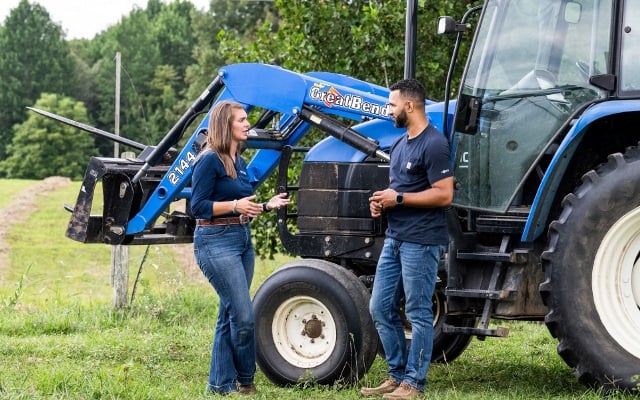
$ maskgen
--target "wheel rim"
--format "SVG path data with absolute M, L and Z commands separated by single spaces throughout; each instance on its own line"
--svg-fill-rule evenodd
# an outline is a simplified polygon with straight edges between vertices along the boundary
M 433 307 L 432 305 L 433 313 L 433 325 L 436 326 L 442 316 L 441 313 L 441 309 L 442 311 L 446 307 L 446 303 L 443 298 L 442 299 L 438 290 L 436 290 L 433 297 Z
M 612 226 L 605 236 L 599 248 L 595 258 L 592 276 L 593 297 L 596 308 L 602 322 L 610 335 L 627 351 L 636 357 L 640 359 L 640 341 L 636 340 L 640 329 L 640 206 L 625 215 Z
M 432 300 L 433 322 L 432 322 L 434 327 L 438 325 L 440 318 L 444 317 L 441 311 L 445 309 L 446 304 L 441 297 L 440 293 L 437 289 L 434 293 Z M 405 337 L 406 340 L 412 340 L 412 331 L 410 322 L 406 318 L 406 316 L 403 311 L 401 316 L 404 327 Z M 404 308 L 404 304 L 402 307 Z
M 272 332 L 276 349 L 287 362 L 299 368 L 313 368 L 323 363 L 330 357 L 335 347 L 336 339 L 336 325 L 333 317 L 323 303 L 314 298 L 306 296 L 297 296 L 289 299 L 281 304 L 275 312 L 272 324 Z

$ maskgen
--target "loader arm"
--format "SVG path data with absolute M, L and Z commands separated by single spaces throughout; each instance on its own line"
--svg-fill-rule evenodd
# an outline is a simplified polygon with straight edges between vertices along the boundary
M 358 133 L 358 123 L 376 119 L 391 121 L 387 108 L 388 89 L 343 75 L 321 72 L 302 74 L 271 65 L 246 63 L 231 65 L 221 68 L 216 78 L 177 123 L 150 153 L 133 161 L 108 158 L 91 158 L 67 232 L 68 237 L 85 243 L 134 244 L 191 242 L 194 220 L 186 213 L 166 213 L 173 201 L 191 198 L 190 181 L 193 163 L 205 142 L 209 116 L 208 110 L 177 155 L 168 155 L 169 150 L 176 144 L 189 121 L 221 101 L 232 100 L 243 104 L 248 112 L 254 109 L 263 110 L 263 114 L 250 132 L 246 147 L 257 150 L 248 164 L 250 180 L 256 189 L 278 165 L 283 148 L 297 144 L 313 126 L 369 156 L 388 160 L 386 153 L 380 149 L 377 141 Z M 102 179 L 105 205 L 102 216 L 90 215 L 94 188 Z M 350 127 L 335 118 L 353 120 L 356 126 Z M 164 212 L 165 222 L 157 222 Z M 265 129 L 269 124 L 275 128 Z

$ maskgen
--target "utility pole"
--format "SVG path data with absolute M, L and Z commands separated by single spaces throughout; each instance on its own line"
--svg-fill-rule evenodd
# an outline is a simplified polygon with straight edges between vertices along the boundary
M 128 246 L 124 245 L 113 245 L 111 249 L 111 283 L 114 290 L 113 305 L 114 309 L 120 309 L 128 306 L 128 277 L 129 273 L 128 262 L 129 257 Z M 114 131 L 115 135 L 119 135 L 120 115 L 120 81 L 121 53 L 117 52 L 115 57 L 116 65 L 115 100 L 115 124 Z M 119 150 L 119 142 L 114 142 L 114 158 L 120 157 Z
M 120 119 L 120 89 L 121 57 L 121 53 L 117 51 L 115 59 L 116 63 L 115 92 L 115 106 L 114 131 L 115 135 L 119 135 Z M 119 151 L 119 143 L 114 141 L 114 157 L 117 158 L 120 156 Z

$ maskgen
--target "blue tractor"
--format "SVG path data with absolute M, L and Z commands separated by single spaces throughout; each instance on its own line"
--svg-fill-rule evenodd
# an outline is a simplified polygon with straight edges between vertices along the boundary
M 640 372 L 640 151 L 640 55 L 640 8 L 636 2 L 617 0 L 486 0 L 458 20 L 443 16 L 438 22 L 439 33 L 457 35 L 443 103 L 427 102 L 429 120 L 451 139 L 456 182 L 455 204 L 448 210 L 450 247 L 441 264 L 434 303 L 435 331 L 433 362 L 455 360 L 473 337 L 507 337 L 509 329 L 489 324 L 500 320 L 544 321 L 559 343 L 558 352 L 585 385 L 607 388 L 637 389 Z M 140 150 L 136 159 L 91 158 L 67 231 L 67 237 L 85 243 L 134 244 L 191 243 L 195 219 L 187 212 L 170 211 L 172 202 L 190 198 L 191 165 L 204 142 L 210 106 L 228 98 L 244 104 L 255 120 L 247 146 L 254 151 L 248 168 L 254 185 L 259 187 L 272 172 L 278 169 L 278 190 L 291 193 L 294 203 L 276 214 L 281 243 L 297 259 L 277 269 L 260 287 L 254 297 L 259 367 L 275 384 L 286 385 L 308 379 L 327 384 L 358 379 L 369 369 L 378 351 L 378 338 L 368 312 L 369 294 L 384 236 L 385 219 L 371 219 L 367 200 L 372 191 L 388 187 L 388 148 L 401 131 L 394 127 L 386 108 L 388 89 L 346 76 L 327 72 L 299 73 L 266 64 L 227 65 L 157 146 L 146 146 L 36 109 L 43 114 Z M 450 85 L 461 42 L 472 25 L 474 34 L 456 99 L 449 99 Z M 308 149 L 297 146 L 312 127 L 327 135 Z M 92 215 L 93 192 L 99 181 L 103 187 L 103 213 Z M 191 121 L 199 122 L 181 150 L 174 149 Z M 291 177 L 293 163 L 299 163 L 300 174 Z

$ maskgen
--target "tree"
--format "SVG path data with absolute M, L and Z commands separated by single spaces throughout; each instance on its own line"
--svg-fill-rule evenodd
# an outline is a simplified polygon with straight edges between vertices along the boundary
M 91 115 L 99 127 L 109 131 L 113 130 L 114 122 L 115 53 L 120 52 L 122 56 L 120 133 L 124 136 L 145 144 L 156 144 L 177 120 L 186 107 L 176 99 L 184 97 L 186 68 L 196 60 L 191 56 L 196 43 L 192 19 L 200 13 L 190 2 L 176 1 L 166 4 L 158 0 L 149 0 L 145 9 L 135 8 L 116 25 L 112 26 L 94 39 L 93 50 L 90 54 L 95 56 L 97 106 L 91 110 Z M 103 152 L 109 151 L 109 146 L 100 143 Z
M 220 49 L 219 44 L 220 38 L 226 35 L 231 35 L 235 38 L 239 38 L 248 42 L 254 38 L 260 26 L 266 24 L 271 27 L 277 27 L 279 19 L 275 5 L 272 1 L 240 0 L 211 0 L 209 13 L 194 15 L 193 22 L 194 33 L 198 41 L 194 49 L 194 55 L 196 62 L 187 69 L 186 79 L 189 86 L 186 97 L 192 101 L 196 99 L 215 77 L 218 69 L 229 63 Z
M 177 1 L 165 5 L 152 20 L 154 32 L 159 48 L 160 60 L 161 64 L 171 66 L 176 70 L 178 78 L 184 78 L 187 67 L 196 61 L 193 57 L 193 50 L 197 43 L 192 20 L 192 15 L 198 12 L 190 2 L 181 2 Z
M 32 112 L 28 119 L 21 124 L 15 125 L 13 140 L 8 147 L 10 156 L 0 163 L 0 171 L 4 172 L 8 178 L 29 179 L 42 179 L 49 176 L 63 176 L 78 180 L 82 179 L 88 158 L 95 154 L 93 139 L 89 134 L 51 119 L 46 118 Z M 43 93 L 40 99 L 36 102 L 35 107 L 79 121 L 87 119 L 86 109 L 82 103 L 60 95 Z
M 122 61 L 121 72 L 120 115 L 120 131 L 122 135 L 134 140 L 147 144 L 152 144 L 153 134 L 148 123 L 147 116 L 149 112 L 144 101 L 148 93 L 147 84 L 152 81 L 155 73 L 156 66 L 160 64 L 160 57 L 158 45 L 153 34 L 152 23 L 144 10 L 135 8 L 117 24 L 105 31 L 99 40 L 101 44 L 100 49 L 100 58 L 97 64 L 96 87 L 96 92 L 98 100 L 98 107 L 94 115 L 98 127 L 113 132 L 114 122 L 115 62 L 116 53 L 120 52 Z M 112 146 L 108 146 L 102 149 L 108 151 Z
M 162 65 L 157 67 L 153 80 L 149 84 L 150 93 L 147 97 L 146 104 L 151 111 L 148 117 L 149 124 L 155 131 L 165 133 L 167 130 L 167 124 L 177 122 L 185 109 L 178 110 L 178 93 L 182 87 L 181 82 L 178 78 L 178 74 L 172 66 L 168 65 Z
M 42 92 L 69 94 L 71 89 L 67 82 L 72 73 L 72 63 L 68 46 L 60 26 L 52 22 L 46 9 L 36 3 L 31 4 L 26 0 L 21 0 L 17 7 L 10 12 L 0 32 L 0 111 L 0 160 L 7 156 L 6 148 L 13 135 L 12 126 L 24 120 L 26 113 L 25 107 L 33 105 Z
M 352 0 L 348 2 L 333 0 L 308 1 L 304 0 L 275 0 L 281 23 L 277 30 L 265 25 L 258 32 L 257 36 L 250 42 L 227 31 L 221 38 L 221 50 L 229 62 L 260 62 L 278 65 L 288 69 L 304 72 L 321 70 L 344 74 L 386 87 L 404 76 L 404 57 L 406 6 L 406 0 Z M 436 22 L 439 15 L 450 15 L 461 16 L 468 7 L 468 2 L 447 1 L 429 2 L 423 0 L 419 2 L 416 78 L 422 81 L 431 99 L 441 99 L 445 93 L 442 84 L 446 75 L 452 49 L 451 38 L 436 35 Z

